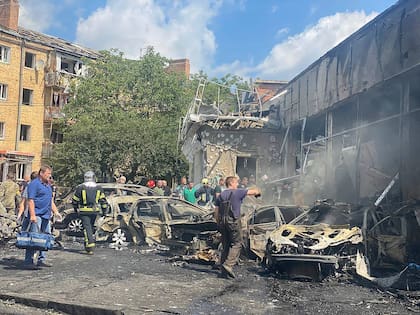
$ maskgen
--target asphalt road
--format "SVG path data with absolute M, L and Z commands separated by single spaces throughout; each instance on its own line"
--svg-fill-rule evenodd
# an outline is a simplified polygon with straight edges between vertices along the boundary
M 169 253 L 157 251 L 147 247 L 137 247 L 118 251 L 105 246 L 98 248 L 93 256 L 83 254 L 81 243 L 75 242 L 66 242 L 63 250 L 53 250 L 48 253 L 48 262 L 54 266 L 33 271 L 21 270 L 24 251 L 7 245 L 0 250 L 0 313 L 11 314 L 107 314 L 198 314 L 385 314 L 412 314 L 420 311 L 415 302 L 401 299 L 392 294 L 352 283 L 347 277 L 327 280 L 321 283 L 289 281 L 265 274 L 262 268 L 253 262 L 243 262 L 237 269 L 237 279 L 227 280 L 218 277 L 218 271 L 207 265 L 168 261 Z M 31 300 L 39 313 L 24 310 L 8 311 L 8 307 L 23 307 L 20 303 L 27 303 Z M 39 308 L 55 308 L 56 312 Z

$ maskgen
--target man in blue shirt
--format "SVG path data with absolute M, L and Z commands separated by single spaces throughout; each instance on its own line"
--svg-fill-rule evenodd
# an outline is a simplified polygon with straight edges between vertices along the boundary
M 215 217 L 222 236 L 222 242 L 223 248 L 220 259 L 222 275 L 221 276 L 225 278 L 229 276 L 236 278 L 232 268 L 236 264 L 239 257 L 242 243 L 241 230 L 241 205 L 246 195 L 251 195 L 258 196 L 261 194 L 259 188 L 247 189 L 238 189 L 238 178 L 231 176 L 226 178 L 226 185 L 227 189 L 221 192 L 215 203 Z
M 30 231 L 38 231 L 46 233 L 51 233 L 50 220 L 52 216 L 52 212 L 56 215 L 59 222 L 62 219 L 60 214 L 59 214 L 53 199 L 52 190 L 49 180 L 52 174 L 52 167 L 44 165 L 40 169 L 38 177 L 29 183 L 27 188 L 28 192 L 28 204 L 30 227 Z M 34 267 L 34 258 L 35 250 L 27 249 L 25 254 L 24 269 L 37 269 L 37 267 L 50 267 L 50 265 L 45 262 L 46 258 L 46 252 L 41 250 L 38 258 L 37 265 Z

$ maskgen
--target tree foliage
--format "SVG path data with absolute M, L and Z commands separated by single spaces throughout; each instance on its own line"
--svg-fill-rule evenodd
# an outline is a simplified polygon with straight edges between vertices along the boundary
M 168 177 L 183 175 L 187 172 L 187 165 L 177 146 L 177 137 L 180 118 L 185 115 L 188 106 L 193 96 L 191 83 L 184 77 L 167 70 L 168 60 L 149 48 L 145 55 L 138 60 L 127 60 L 121 52 L 115 50 L 103 51 L 100 59 L 86 62 L 88 66 L 88 75 L 82 78 L 73 86 L 74 96 L 71 102 L 65 107 L 65 117 L 61 123 L 64 142 L 56 145 L 50 162 L 54 167 L 54 172 L 61 184 L 70 186 L 80 182 L 85 171 L 92 170 L 103 180 L 109 180 L 116 171 L 125 175 L 129 180 L 136 181 L 139 176 L 156 177 Z

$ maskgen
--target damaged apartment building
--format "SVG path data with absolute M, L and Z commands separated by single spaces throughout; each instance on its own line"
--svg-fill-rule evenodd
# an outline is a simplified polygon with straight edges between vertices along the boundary
M 15 0 L 0 0 L 0 181 L 5 180 L 8 174 L 13 175 L 15 179 L 20 180 L 34 169 L 38 169 L 44 159 L 48 158 L 54 143 L 62 141 L 62 135 L 55 130 L 54 119 L 59 117 L 62 109 L 69 100 L 70 82 L 84 73 L 83 58 L 95 59 L 99 56 L 97 52 L 84 48 L 61 39 L 36 32 L 18 26 L 19 12 L 19 2 Z
M 327 198 L 353 203 L 376 200 L 387 187 L 386 198 L 404 200 L 420 198 L 420 165 L 418 161 L 420 142 L 417 137 L 420 131 L 420 22 L 420 2 L 416 0 L 401 0 L 395 4 L 329 51 L 289 82 L 278 87 L 277 94 L 264 101 L 258 92 L 249 102 L 237 92 L 238 105 L 235 110 L 222 112 L 217 106 L 204 106 L 202 94 L 205 83 L 201 81 L 194 102 L 184 120 L 181 130 L 182 150 L 192 164 L 191 177 L 197 182 L 203 176 L 213 177 L 237 174 L 241 177 L 253 174 L 261 187 L 269 187 L 269 199 L 284 202 L 296 202 L 296 198 L 290 197 L 299 195 L 302 203 L 309 205 L 316 199 Z

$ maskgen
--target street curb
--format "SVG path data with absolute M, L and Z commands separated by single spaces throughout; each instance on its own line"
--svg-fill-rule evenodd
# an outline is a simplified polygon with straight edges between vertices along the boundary
M 49 300 L 45 300 L 38 298 L 30 298 L 15 294 L 6 294 L 0 293 L 0 300 L 13 300 L 18 303 L 23 304 L 27 306 L 35 307 L 43 309 L 52 309 L 64 312 L 68 314 L 75 315 L 124 315 L 124 312 L 121 310 L 115 310 L 93 306 L 74 304 L 66 303 L 55 301 Z

